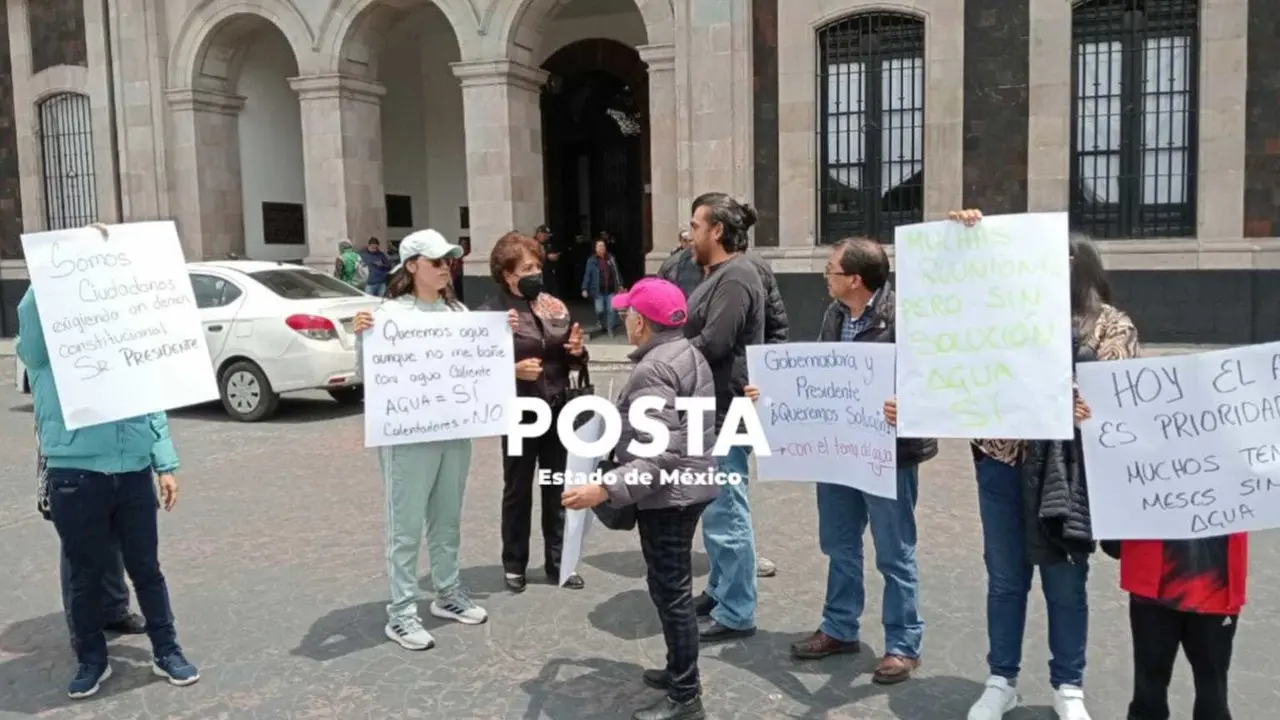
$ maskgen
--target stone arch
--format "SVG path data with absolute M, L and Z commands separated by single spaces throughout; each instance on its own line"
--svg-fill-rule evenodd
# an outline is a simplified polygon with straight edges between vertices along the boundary
M 499 47 L 510 59 L 531 65 L 541 42 L 542 27 L 558 8 L 573 0 L 512 0 L 499 9 L 492 28 Z M 650 45 L 674 44 L 674 0 L 633 0 L 644 22 L 646 30 L 646 43 Z
M 315 44 L 323 63 L 322 73 L 350 75 L 374 82 L 378 75 L 378 56 L 386 33 L 405 14 L 426 5 L 434 6 L 447 19 L 465 59 L 467 43 L 463 39 L 473 33 L 477 22 L 467 0 L 331 0 Z
M 168 71 L 168 86 L 172 89 L 189 87 L 224 92 L 232 91 L 239 63 L 243 57 L 243 39 L 266 26 L 272 26 L 284 36 L 292 49 L 300 74 L 306 74 L 314 36 L 309 25 L 290 0 L 243 0 L 223 5 L 214 0 L 203 0 L 188 15 L 181 28 L 171 53 Z

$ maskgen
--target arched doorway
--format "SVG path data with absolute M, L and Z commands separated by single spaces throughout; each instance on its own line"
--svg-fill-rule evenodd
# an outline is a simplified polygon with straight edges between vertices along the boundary
M 624 282 L 632 283 L 644 275 L 644 255 L 652 247 L 650 215 L 646 192 L 649 174 L 648 97 L 648 70 L 633 47 L 608 39 L 586 39 L 569 44 L 552 55 L 541 67 L 550 74 L 542 95 L 543 158 L 548 223 L 561 237 L 561 244 L 566 250 L 557 269 L 569 297 L 574 297 L 596 235 L 608 231 Z

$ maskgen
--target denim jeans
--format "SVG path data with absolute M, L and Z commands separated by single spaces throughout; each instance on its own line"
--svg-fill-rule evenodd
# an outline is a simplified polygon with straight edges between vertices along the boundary
M 78 661 L 83 664 L 100 665 L 107 663 L 107 648 L 103 632 L 104 616 L 103 579 L 114 561 L 112 538 L 118 539 L 120 551 L 144 617 L 155 657 L 163 658 L 179 650 L 166 584 L 158 562 L 157 506 L 154 476 L 150 468 L 119 474 L 107 474 L 71 469 L 49 468 L 48 483 L 53 521 L 61 539 L 63 552 L 70 566 L 70 602 Z
M 914 512 L 918 494 L 918 466 L 897 470 L 897 499 L 893 500 L 868 494 L 847 486 L 819 483 L 816 492 L 817 497 L 820 548 L 829 559 L 826 599 L 823 612 L 822 632 L 843 643 L 860 640 L 860 619 L 865 603 L 863 536 L 869 523 L 875 549 L 876 565 L 884 580 L 882 615 L 885 638 L 884 653 L 913 658 L 920 656 L 924 623 L 919 614 L 918 599 L 918 570 L 916 558 L 917 528 Z
M 103 578 L 104 622 L 108 624 L 121 621 L 130 614 L 130 601 L 129 590 L 125 580 L 125 571 L 118 540 L 113 536 L 109 541 L 111 546 L 109 551 L 113 558 L 107 567 Z M 63 606 L 70 636 L 74 642 L 75 634 L 71 611 L 71 566 L 64 551 L 60 558 L 60 581 Z
M 385 295 L 387 287 L 387 282 L 381 282 L 379 283 L 369 283 L 366 287 L 366 293 L 373 296 L 381 297 Z
M 597 296 L 593 298 L 594 310 L 602 328 L 606 329 L 608 333 L 612 335 L 615 331 L 617 322 L 617 314 L 612 308 L 612 304 L 613 294 L 606 294 Z
M 1021 469 L 983 456 L 976 463 L 980 515 L 983 530 L 984 560 L 988 577 L 987 592 L 988 661 L 990 674 L 1013 681 L 1019 675 L 1029 593 L 1035 568 L 1027 558 Z M 1042 587 L 1046 603 L 1051 658 L 1049 665 L 1051 686 L 1056 689 L 1062 685 L 1081 686 L 1086 662 L 1088 613 L 1087 592 L 1088 565 L 1084 562 L 1076 563 L 1061 562 L 1039 566 Z
M 726 627 L 742 630 L 754 628 L 757 596 L 756 556 L 748 493 L 749 449 L 745 447 L 734 447 L 718 463 L 719 472 L 740 474 L 741 483 L 723 485 L 717 498 L 709 504 L 702 517 L 704 545 L 709 557 L 710 570 L 706 594 L 717 603 L 711 614 L 713 620 Z

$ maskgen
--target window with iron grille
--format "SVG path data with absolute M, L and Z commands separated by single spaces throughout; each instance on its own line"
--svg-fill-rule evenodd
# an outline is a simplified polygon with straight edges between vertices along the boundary
M 818 31 L 817 79 L 819 175 L 817 185 L 819 242 L 832 243 L 849 236 L 868 236 L 892 243 L 895 226 L 922 222 L 924 189 L 924 23 L 917 17 L 894 13 L 871 13 L 852 16 L 832 23 Z
M 43 100 L 39 106 L 39 132 L 43 167 L 44 199 L 47 229 L 54 230 L 87 225 L 98 221 L 90 99 L 87 95 L 76 93 L 60 93 Z
M 1070 218 L 1073 228 L 1101 238 L 1194 236 L 1195 229 L 1198 45 L 1198 0 L 1086 0 L 1073 10 L 1073 70 L 1076 93 L 1073 115 Z

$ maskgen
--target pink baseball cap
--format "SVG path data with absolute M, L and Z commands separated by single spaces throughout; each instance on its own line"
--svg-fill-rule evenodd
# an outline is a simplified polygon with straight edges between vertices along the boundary
M 669 327 L 682 327 L 687 319 L 687 305 L 685 296 L 677 286 L 666 280 L 647 276 L 635 283 L 629 292 L 617 294 L 613 297 L 612 306 L 614 310 L 631 309 L 652 322 Z

